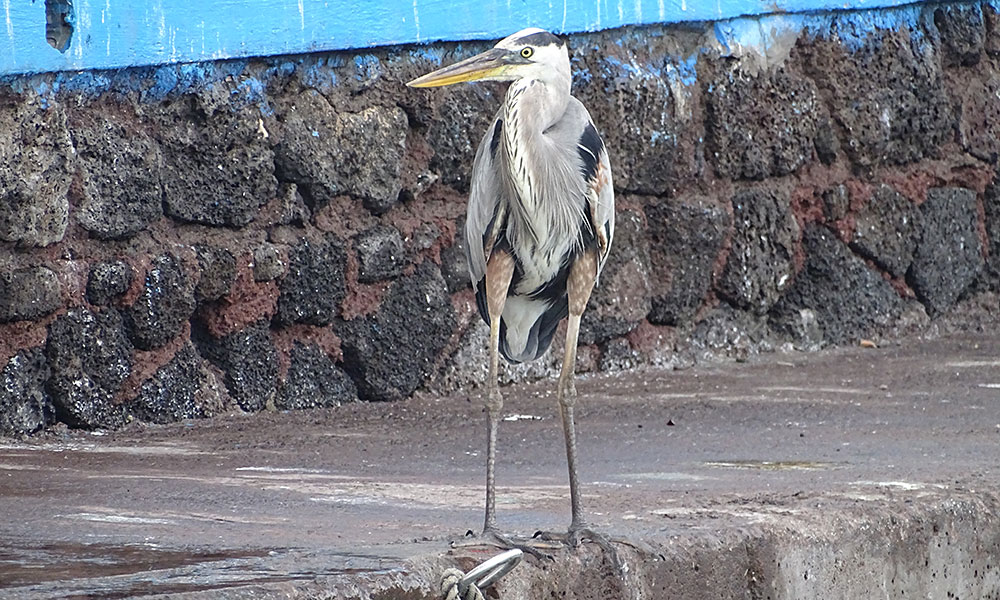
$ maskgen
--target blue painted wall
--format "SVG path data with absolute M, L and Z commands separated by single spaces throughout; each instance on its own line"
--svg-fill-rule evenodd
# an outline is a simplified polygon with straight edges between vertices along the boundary
M 723 20 L 741 16 L 897 6 L 908 3 L 900 0 L 552 0 L 529 2 L 522 0 L 391 0 L 383 2 L 348 0 L 71 0 L 72 9 L 68 19 L 74 31 L 67 48 L 61 52 L 46 42 L 46 2 L 42 0 L 0 0 L 0 74 L 115 68 L 357 48 L 448 40 L 496 39 L 527 26 L 539 26 L 560 33 L 592 31 L 636 24 Z

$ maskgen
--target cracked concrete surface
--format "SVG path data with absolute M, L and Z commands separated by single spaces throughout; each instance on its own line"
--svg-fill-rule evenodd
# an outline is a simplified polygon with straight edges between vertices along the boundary
M 553 550 L 551 560 L 527 559 L 489 594 L 502 599 L 551 598 L 995 598 L 1000 596 L 1000 451 L 1000 337 L 969 335 L 807 354 L 768 354 L 748 362 L 580 379 L 579 429 L 584 502 L 594 526 L 614 538 L 629 569 L 622 578 L 594 543 L 573 551 Z M 485 426 L 477 390 L 470 395 L 424 396 L 396 403 L 353 404 L 331 409 L 222 417 L 104 434 L 58 431 L 0 447 L 0 587 L 0 597 L 18 599 L 81 597 L 435 599 L 437 578 L 448 565 L 466 569 L 497 552 L 493 548 L 449 549 L 449 540 L 481 526 Z M 497 476 L 499 525 L 515 534 L 564 529 L 570 516 L 564 454 L 553 381 L 507 388 Z

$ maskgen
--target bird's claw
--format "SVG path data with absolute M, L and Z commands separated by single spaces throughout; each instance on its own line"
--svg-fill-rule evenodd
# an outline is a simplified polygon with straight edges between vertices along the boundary
M 560 543 L 572 549 L 576 549 L 585 541 L 595 542 L 612 561 L 619 572 L 623 575 L 628 571 L 628 566 L 621 554 L 609 537 L 592 529 L 588 524 L 576 524 L 571 526 L 566 533 L 539 531 L 532 535 L 534 539 Z
M 552 556 L 541 551 L 539 547 L 545 548 L 545 546 L 533 544 L 531 539 L 521 542 L 494 529 L 487 529 L 477 536 L 471 529 L 462 538 L 454 539 L 449 543 L 452 548 L 465 548 L 491 546 L 502 549 L 518 549 L 539 559 L 546 559 L 553 560 Z M 552 550 L 555 546 L 547 548 Z

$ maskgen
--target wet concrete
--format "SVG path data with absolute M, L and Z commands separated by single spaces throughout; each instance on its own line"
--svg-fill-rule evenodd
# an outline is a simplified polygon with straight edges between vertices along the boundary
M 495 588 L 501 598 L 774 598 L 880 597 L 993 598 L 1000 596 L 1000 336 L 966 336 L 808 354 L 770 354 L 746 363 L 581 379 L 579 419 L 584 501 L 595 527 L 615 538 L 628 570 L 620 575 L 595 544 L 574 551 L 552 550 L 552 560 L 528 559 Z M 137 426 L 112 435 L 59 431 L 25 441 L 6 441 L 0 451 L 0 598 L 125 598 L 151 596 L 222 598 L 434 598 L 437 577 L 447 565 L 467 569 L 496 552 L 491 548 L 450 550 L 448 540 L 482 525 L 484 415 L 478 397 L 420 397 L 397 403 L 354 404 L 326 410 L 228 416 L 165 426 Z M 565 529 L 569 516 L 564 452 L 553 381 L 508 388 L 500 439 L 498 510 L 501 527 L 518 534 Z

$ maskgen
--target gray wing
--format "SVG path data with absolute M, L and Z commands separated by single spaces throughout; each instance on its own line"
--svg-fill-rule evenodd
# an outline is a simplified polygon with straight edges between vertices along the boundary
M 591 220 L 598 243 L 599 257 L 598 272 L 599 276 L 609 255 L 614 234 L 615 214 L 615 205 L 613 183 L 613 179 L 608 152 L 602 143 L 597 172 L 593 178 L 588 182 L 588 187 L 591 204 Z
M 597 243 L 598 257 L 598 277 L 609 255 L 614 233 L 615 206 L 614 199 L 613 179 L 608 152 L 587 110 L 582 104 L 576 101 L 577 109 L 581 123 L 577 130 L 581 132 L 577 144 L 578 153 L 582 163 L 581 172 L 585 181 L 587 208 L 584 217 L 589 220 L 589 225 Z
M 492 125 L 486 132 L 477 150 L 473 168 L 465 228 L 467 260 L 470 277 L 473 287 L 485 276 L 487 257 L 496 239 L 497 229 L 504 220 L 501 211 L 505 210 L 505 203 L 501 203 L 502 191 L 497 152 L 502 126 L 502 120 L 498 114 Z

